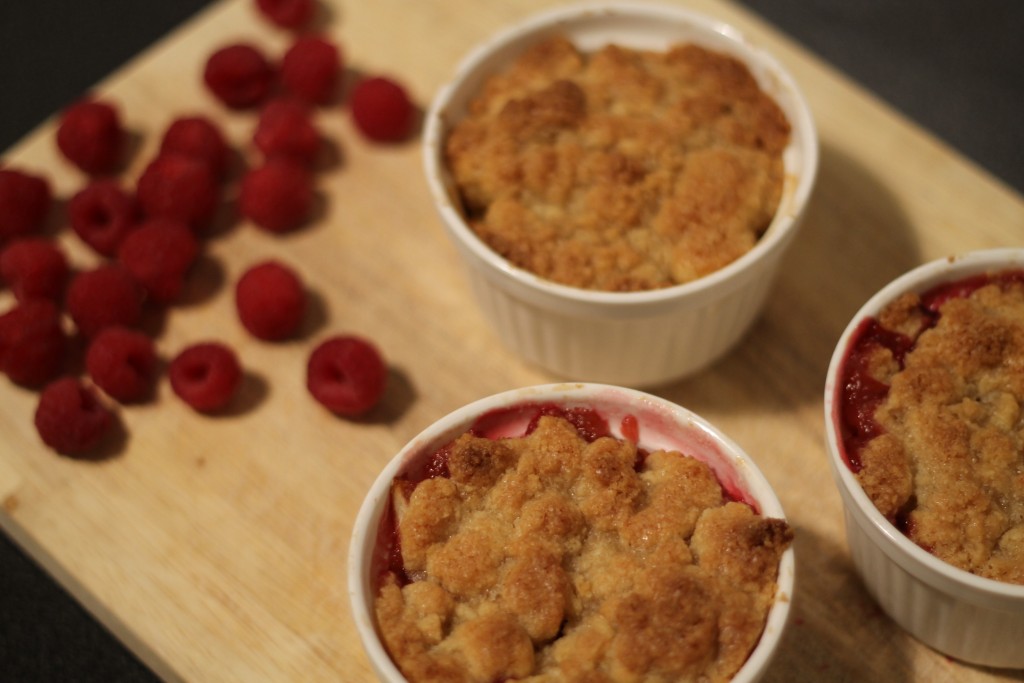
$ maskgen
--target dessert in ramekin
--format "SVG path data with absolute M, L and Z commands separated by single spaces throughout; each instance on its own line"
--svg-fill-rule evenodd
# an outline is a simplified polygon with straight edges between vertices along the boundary
M 853 559 L 869 591 L 895 621 L 924 643 L 947 655 L 973 663 L 999 667 L 1024 667 L 1024 509 L 1024 268 L 1024 249 L 983 250 L 928 263 L 909 272 L 883 288 L 862 307 L 841 336 L 828 370 L 824 402 L 829 460 L 843 500 L 847 537 Z
M 483 43 L 465 58 L 452 81 L 438 92 L 427 115 L 424 142 L 425 172 L 443 222 L 466 264 L 470 282 L 484 312 L 505 344 L 528 360 L 562 377 L 637 386 L 662 384 L 696 372 L 720 357 L 739 340 L 761 310 L 783 254 L 795 235 L 814 182 L 818 151 L 815 129 L 808 107 L 792 78 L 777 61 L 730 26 L 678 7 L 625 3 L 595 3 L 556 9 L 530 18 Z M 514 143 L 539 132 L 542 138 L 580 113 L 583 128 L 564 146 L 583 151 L 577 165 L 570 153 L 551 154 L 539 148 L 507 165 L 502 156 L 486 174 L 494 183 L 478 194 L 452 171 L 484 164 L 473 153 L 486 126 L 467 132 L 458 128 L 481 105 L 498 109 L 514 125 L 501 133 Z M 504 73 L 524 54 L 534 67 L 567 62 L 581 74 L 578 87 L 563 79 L 541 84 L 539 92 L 506 100 L 490 91 L 487 104 L 474 103 L 494 75 Z M 652 142 L 659 133 L 619 141 L 630 128 L 647 131 L 642 106 L 636 124 L 614 119 L 633 87 L 654 101 L 662 90 L 671 93 L 671 105 L 648 107 L 681 138 L 693 134 L 692 155 Z M 528 207 L 532 217 L 548 212 L 570 219 L 539 225 L 507 191 L 488 211 L 496 225 L 479 233 L 478 198 L 501 189 L 506 166 L 509 185 L 543 193 L 542 205 Z M 722 78 L 691 101 L 678 93 L 692 85 L 668 87 L 650 73 L 685 71 L 700 74 L 702 68 Z M 556 234 L 566 222 L 587 227 L 587 237 L 556 244 Z M 781 149 L 781 169 L 764 150 Z M 692 240 L 689 225 L 711 229 Z
M 437 421 L 412 440 L 386 467 L 372 487 L 357 517 L 350 550 L 349 587 L 354 617 L 372 666 L 383 682 L 413 681 L 572 680 L 575 673 L 606 674 L 609 681 L 689 678 L 713 681 L 755 681 L 763 674 L 779 642 L 788 614 L 794 579 L 793 535 L 775 495 L 755 464 L 733 442 L 696 415 L 668 401 L 630 389 L 596 384 L 559 384 L 513 390 L 474 402 Z

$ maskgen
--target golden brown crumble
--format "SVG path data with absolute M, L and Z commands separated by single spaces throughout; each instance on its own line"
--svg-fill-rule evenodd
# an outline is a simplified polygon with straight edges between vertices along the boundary
M 720 269 L 751 249 L 771 222 L 780 200 L 784 175 L 782 152 L 789 142 L 790 126 L 779 106 L 759 88 L 746 66 L 734 58 L 693 45 L 678 45 L 665 52 L 638 51 L 610 45 L 590 55 L 581 53 L 566 38 L 559 36 L 533 46 L 506 72 L 492 77 L 447 138 L 445 153 L 468 221 L 475 232 L 498 253 L 516 265 L 551 280 L 576 287 L 613 291 L 654 289 L 684 283 Z
M 404 586 L 388 574 L 375 605 L 384 644 L 408 680 L 486 683 L 497 681 L 556 682 L 727 681 L 744 662 L 759 639 L 774 596 L 779 561 L 793 534 L 785 521 L 758 516 L 745 504 L 727 501 L 710 467 L 674 451 L 649 454 L 638 473 L 636 445 L 606 436 L 589 443 L 562 417 L 544 416 L 528 437 L 491 440 L 466 434 L 455 440 L 450 452 L 450 478 L 426 479 L 408 495 L 408 488 L 396 483 L 399 537 L 406 571 L 412 580 Z
M 908 295 L 887 308 L 878 318 L 885 327 L 917 337 L 915 346 L 905 357 L 903 370 L 892 371 L 892 358 L 875 377 L 892 386 L 874 417 L 886 433 L 869 442 L 861 454 L 862 470 L 857 474 L 868 495 L 885 516 L 907 515 L 910 538 L 946 562 L 979 575 L 1008 582 L 1024 584 L 1024 416 L 1020 407 L 1024 397 L 1024 284 L 988 284 L 966 297 L 952 298 L 942 304 L 936 326 L 923 330 L 918 295 Z

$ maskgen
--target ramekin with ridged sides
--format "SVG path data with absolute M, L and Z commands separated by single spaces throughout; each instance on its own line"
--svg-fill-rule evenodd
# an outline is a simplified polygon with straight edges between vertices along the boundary
M 367 493 L 354 525 L 348 559 L 348 587 L 354 621 L 371 664 L 378 678 L 385 683 L 405 683 L 405 679 L 390 657 L 377 630 L 374 604 L 375 594 L 374 554 L 379 554 L 382 519 L 391 505 L 391 487 L 397 475 L 418 467 L 437 450 L 485 418 L 490 429 L 504 436 L 521 436 L 531 413 L 522 406 L 544 406 L 568 410 L 582 408 L 594 410 L 606 420 L 613 437 L 636 439 L 639 447 L 650 452 L 661 449 L 678 451 L 709 464 L 724 489 L 742 497 L 763 517 L 786 519 L 780 501 L 752 458 L 727 436 L 698 415 L 670 401 L 633 389 L 599 384 L 567 383 L 534 386 L 511 390 L 477 400 L 437 420 L 408 442 L 384 468 Z M 740 670 L 732 677 L 732 683 L 752 683 L 762 678 L 776 653 L 788 621 L 795 583 L 795 555 L 792 545 L 782 553 L 777 576 L 775 593 L 761 637 Z M 633 436 L 624 434 L 627 427 Z
M 829 462 L 843 503 L 847 542 L 854 563 L 869 592 L 891 618 L 914 637 L 939 652 L 964 662 L 993 667 L 1024 668 L 1024 586 L 981 577 L 946 563 L 913 542 L 876 509 L 847 462 L 841 430 L 840 397 L 844 389 L 841 374 L 860 326 L 904 292 L 924 293 L 936 287 L 984 274 L 1024 269 L 1024 249 L 1012 248 L 979 251 L 933 261 L 910 271 L 888 284 L 863 305 L 840 337 L 827 373 L 824 400 L 824 417 Z
M 797 233 L 814 184 L 818 162 L 818 142 L 811 112 L 794 79 L 774 57 L 730 25 L 676 6 L 601 2 L 558 8 L 531 17 L 485 41 L 464 58 L 451 81 L 440 89 L 426 115 L 423 151 L 426 176 L 442 221 L 465 263 L 469 281 L 483 313 L 504 344 L 526 360 L 562 378 L 643 387 L 666 384 L 702 370 L 724 355 L 740 340 L 762 310 L 782 258 Z M 664 50 L 675 44 L 691 43 L 738 58 L 748 67 L 762 89 L 779 104 L 791 125 L 791 140 L 784 153 L 785 183 L 779 207 L 768 229 L 750 251 L 717 271 L 687 283 L 656 290 L 633 292 L 605 292 L 560 285 L 515 266 L 492 250 L 468 227 L 444 159 L 445 138 L 451 125 L 459 120 L 487 77 L 508 64 L 528 46 L 555 33 L 562 33 L 582 50 L 591 51 L 611 43 L 634 49 Z

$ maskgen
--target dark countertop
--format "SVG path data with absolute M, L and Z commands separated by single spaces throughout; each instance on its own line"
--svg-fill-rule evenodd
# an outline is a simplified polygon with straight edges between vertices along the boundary
M 817 0 L 746 0 L 745 5 L 1016 190 L 1024 193 L 1024 63 L 1018 41 L 1024 33 L 1024 4 L 1016 0 L 990 0 L 984 3 L 949 0 L 907 0 L 897 3 L 880 0 Z M 69 3 L 64 0 L 9 0 L 0 6 L 0 150 L 6 150 L 36 125 L 206 5 L 210 0 L 107 0 Z M 0 536 L 0 679 L 14 681 L 148 681 L 156 678 L 6 536 Z

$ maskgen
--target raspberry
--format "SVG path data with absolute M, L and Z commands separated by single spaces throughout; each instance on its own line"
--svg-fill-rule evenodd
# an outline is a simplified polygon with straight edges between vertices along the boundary
M 353 417 L 366 413 L 378 403 L 384 391 L 387 375 L 387 369 L 379 353 L 373 345 L 367 341 L 353 336 L 338 336 L 328 339 L 315 348 L 309 358 L 307 368 L 307 388 L 316 400 L 336 414 Z
M 212 122 L 203 116 L 180 117 L 173 121 L 167 129 L 161 142 L 160 155 L 169 154 L 179 154 L 203 161 L 210 169 L 216 178 L 223 178 L 227 167 L 229 149 L 221 130 Z
M 330 98 L 342 68 L 342 62 L 339 50 L 335 44 L 322 37 L 312 35 L 299 37 L 283 55 L 280 68 L 282 84 L 292 95 L 312 104 L 322 104 Z
M 80 239 L 100 254 L 110 257 L 116 254 L 118 246 L 127 234 L 137 226 L 138 210 L 134 196 L 122 188 L 117 181 L 110 179 L 99 179 L 93 181 L 73 196 L 68 204 L 68 213 L 71 226 Z
M 11 168 L 0 168 L 0 244 L 6 240 L 38 232 L 41 228 L 50 208 L 52 197 L 49 183 L 45 178 Z
M 216 177 L 204 162 L 178 154 L 160 155 L 149 164 L 140 177 L 137 186 L 137 199 L 144 213 L 150 217 L 166 217 L 183 222 L 195 229 L 203 228 L 210 222 L 217 208 L 219 197 L 219 187 Z
M 313 123 L 309 109 L 302 102 L 283 99 L 270 102 L 262 111 L 255 130 L 253 139 L 255 145 L 267 158 L 286 157 L 307 166 L 311 166 L 321 146 L 321 137 Z
M 256 105 L 264 101 L 270 92 L 275 78 L 274 69 L 262 52 L 248 44 L 240 43 L 223 47 L 217 50 L 208 58 L 204 71 L 204 81 L 213 94 L 228 107 L 236 109 L 245 109 Z
M 105 327 L 118 326 L 134 327 L 140 322 L 142 310 L 142 293 L 138 284 L 124 268 L 117 264 L 104 264 L 92 270 L 79 273 L 72 280 L 68 288 L 66 304 L 68 312 L 81 334 L 88 338 L 92 338 Z
M 179 296 L 187 272 L 199 254 L 199 243 L 190 229 L 183 223 L 167 218 L 156 217 L 145 222 L 127 236 L 118 251 L 118 259 L 128 272 L 142 287 L 149 298 L 158 304 L 170 304 Z
M 95 449 L 115 425 L 115 416 L 99 399 L 94 390 L 86 386 L 74 377 L 65 377 L 48 384 L 41 393 L 34 418 L 35 425 L 43 442 L 58 453 L 70 456 L 83 455 Z
M 276 261 L 268 261 L 252 267 L 246 271 L 238 281 L 236 287 L 236 305 L 242 325 L 254 336 L 260 339 L 270 341 L 282 340 L 291 336 L 298 330 L 305 312 L 306 296 L 302 283 L 291 269 Z
M 281 233 L 297 228 L 308 218 L 312 209 L 314 197 L 311 176 L 304 166 L 284 158 L 269 159 L 263 166 L 250 170 L 242 179 L 238 202 L 241 214 L 268 231 Z
M 283 28 L 294 29 L 304 26 L 311 20 L 315 10 L 314 0 L 256 0 L 257 7 L 264 16 L 273 23 Z
M 141 332 L 121 327 L 108 327 L 101 331 L 89 345 L 86 355 L 86 369 L 93 382 L 111 397 L 123 404 L 144 400 L 152 389 L 157 363 L 157 357 L 153 341 Z
M 365 137 L 378 142 L 397 142 L 407 137 L 411 131 L 415 113 L 413 105 L 404 88 L 393 80 L 382 77 L 375 77 L 360 81 L 355 87 L 351 95 L 351 110 L 356 126 Z
M 117 109 L 107 102 L 86 99 L 75 103 L 62 113 L 57 132 L 57 146 L 66 158 L 86 173 L 93 174 L 103 174 L 113 172 L 121 161 L 120 157 L 125 136 Z
M 10 242 L 0 254 L 0 277 L 8 283 L 16 299 L 21 302 L 35 298 L 43 298 L 57 301 L 61 299 L 69 273 L 68 261 L 64 253 L 55 242 L 44 238 L 27 237 Z
M 59 310 L 53 302 L 43 299 L 37 299 L 20 303 L 0 317 L 0 369 L 15 383 L 24 386 L 40 386 L 58 375 L 62 369 L 67 347 L 67 338 L 61 326 Z
M 234 353 L 229 347 L 217 342 L 205 342 L 192 345 L 180 352 L 171 362 L 168 368 L 169 379 L 173 390 L 180 398 L 197 411 L 204 412 L 212 412 L 225 407 L 232 398 L 241 384 L 242 372 L 240 365 Z

